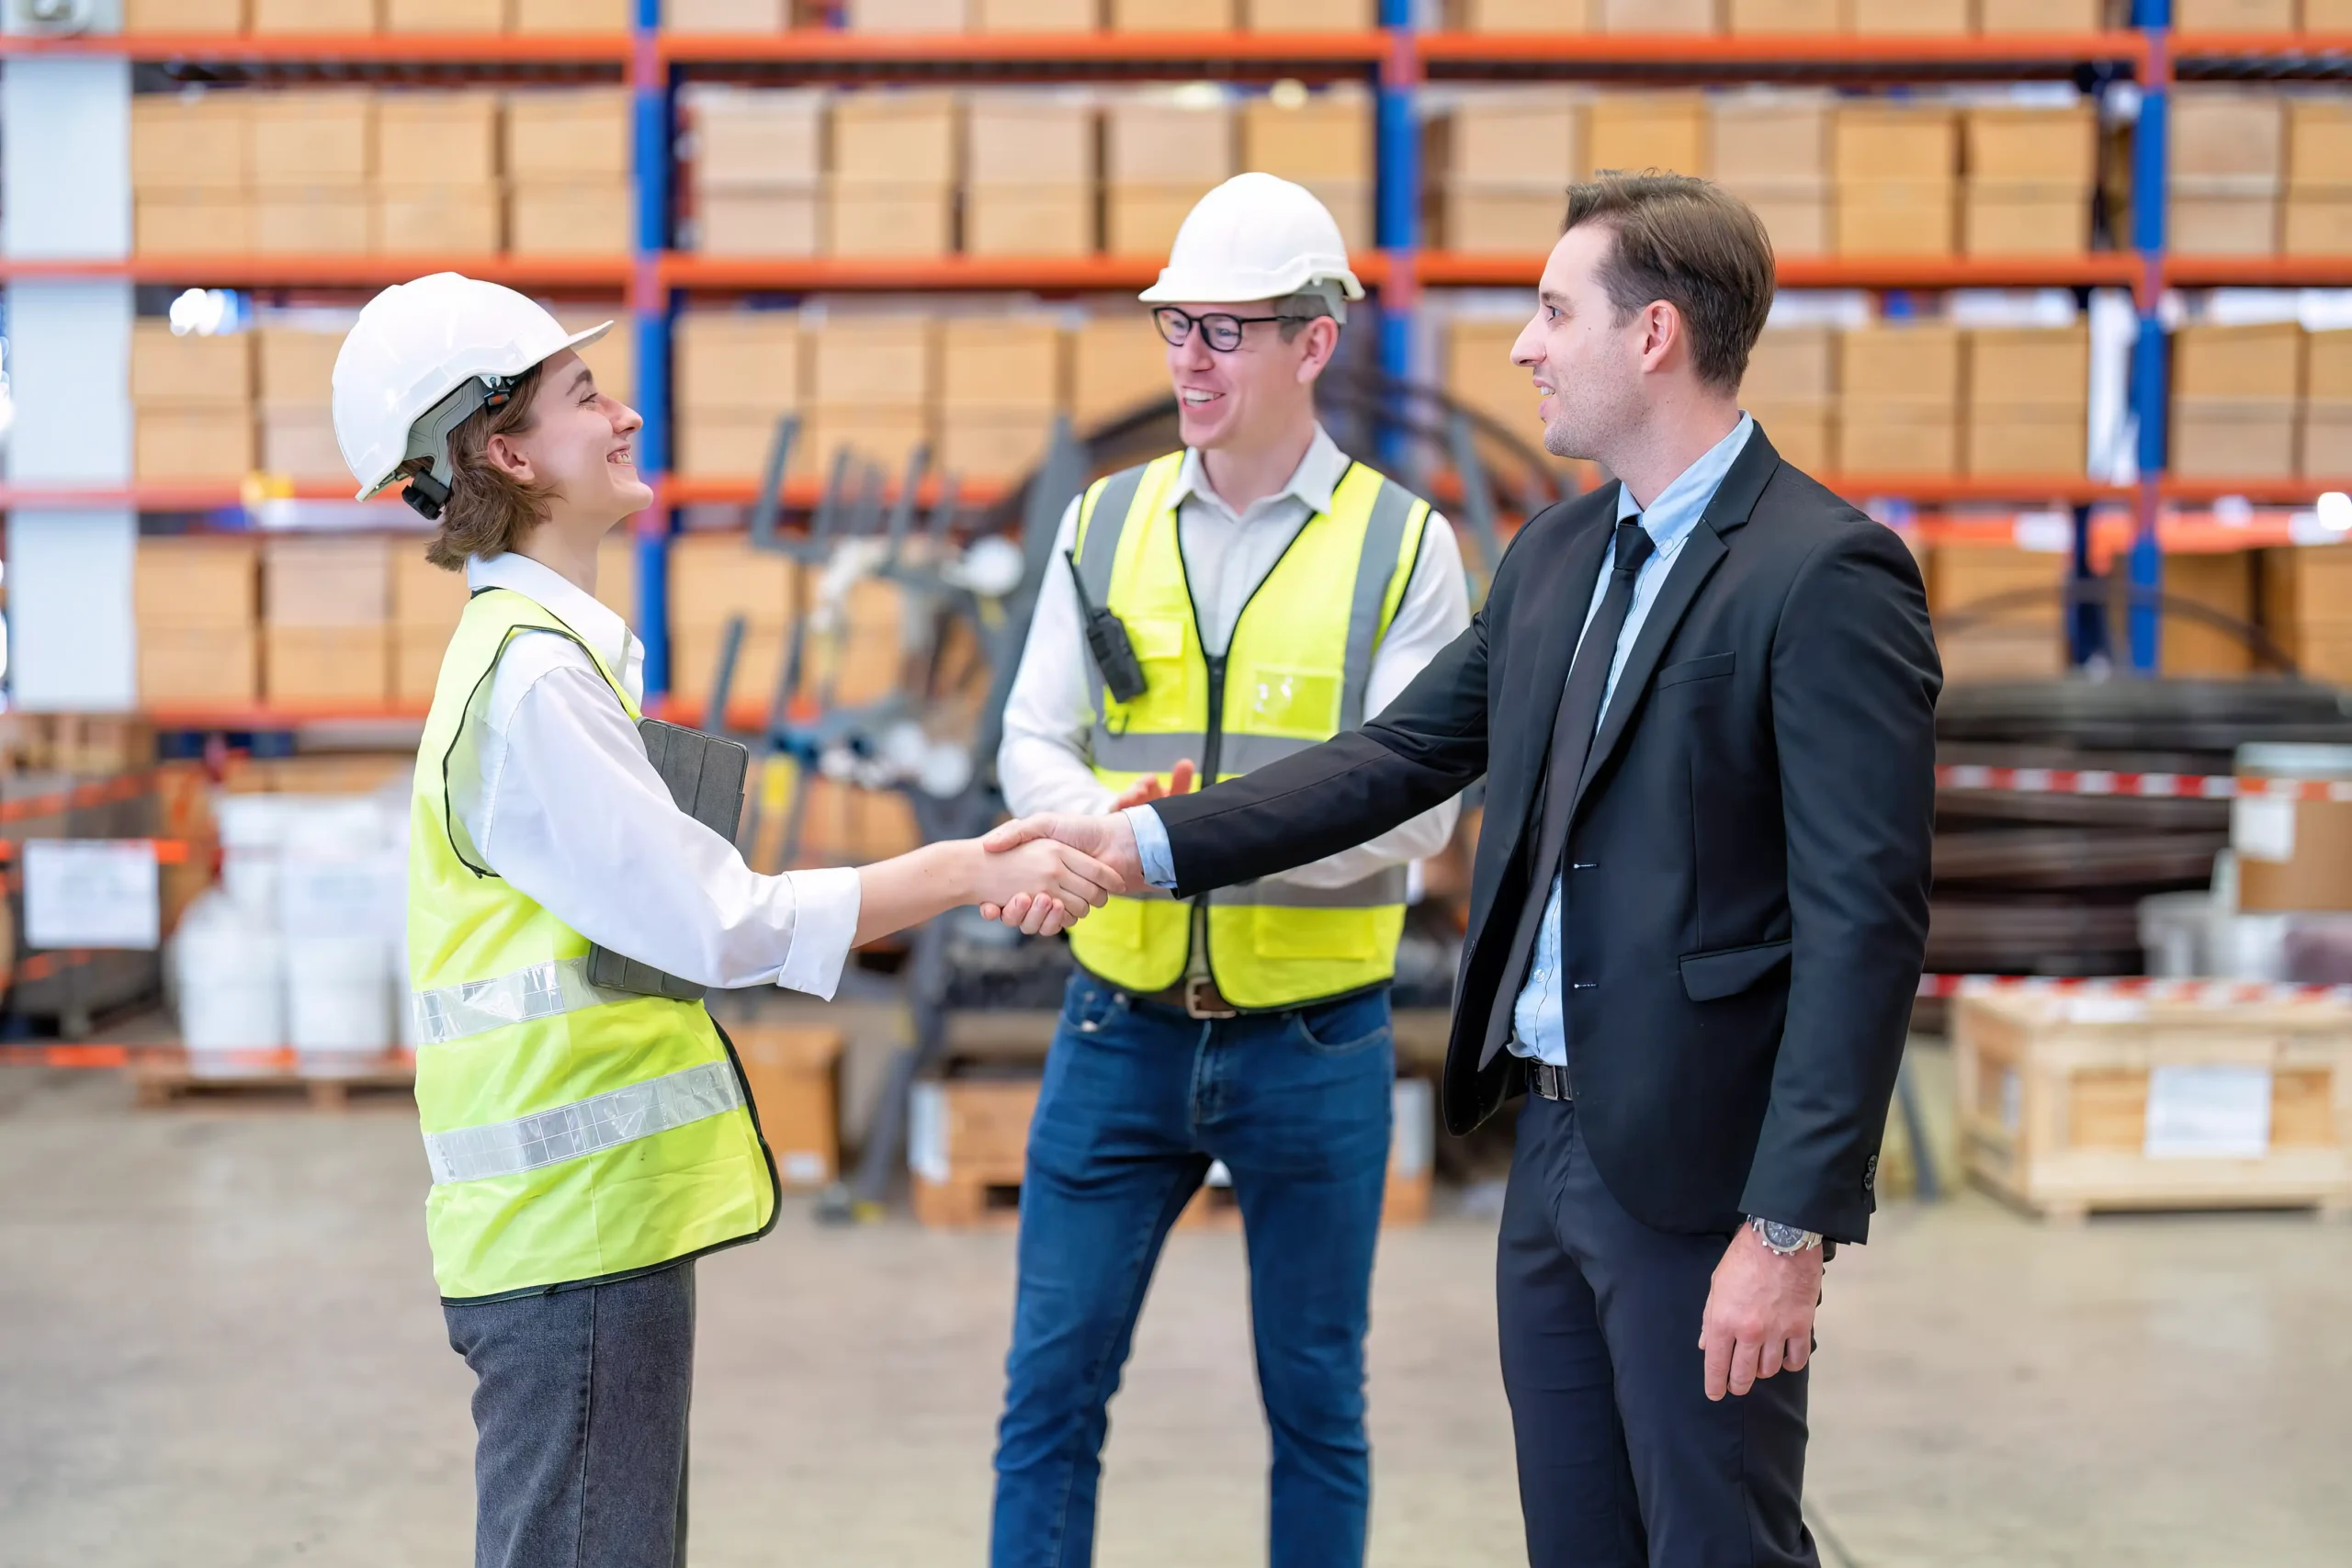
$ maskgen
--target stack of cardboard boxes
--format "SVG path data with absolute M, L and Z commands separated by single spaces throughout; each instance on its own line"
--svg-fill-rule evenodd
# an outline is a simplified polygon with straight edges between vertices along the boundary
M 1947 476 L 1959 468 L 1962 378 L 1962 333 L 1954 326 L 1939 321 L 1884 321 L 1843 331 L 1838 339 L 1838 471 L 1860 475 Z
M 2115 23 L 2110 0 L 1452 0 L 1447 8 L 1449 23 L 1466 31 L 1492 33 L 1578 33 L 1784 35 L 1840 33 L 1958 37 L 1971 33 L 2088 32 Z M 2218 0 L 2181 0 L 2184 5 L 2216 4 Z M 2291 6 L 2294 0 L 2267 0 L 2267 4 Z M 2333 0 L 2303 0 L 2309 6 Z
M 2086 469 L 2090 348 L 2087 325 L 2068 327 L 1978 328 L 1965 335 L 1966 430 L 1964 471 L 1973 476 L 2031 475 L 2080 476 Z
M 501 197 L 500 99 L 494 92 L 478 89 L 382 93 L 377 99 L 378 178 L 374 230 L 378 248 L 386 253 L 478 254 L 503 249 L 504 222 Z
M 1983 682 L 2052 678 L 2063 673 L 2066 663 L 2064 589 L 2071 559 L 2063 550 L 2025 548 L 2015 543 L 1988 541 L 1981 543 L 1940 543 L 1929 550 L 1925 575 L 1930 612 L 1935 622 L 1938 650 L 1948 686 Z
M 258 583 L 256 546 L 252 538 L 231 536 L 153 537 L 140 540 L 134 562 L 134 595 L 140 703 L 146 709 L 199 705 L 243 706 L 258 696 Z
M 390 557 L 388 542 L 380 537 L 302 536 L 272 538 L 264 545 L 264 695 L 271 705 L 290 707 L 381 706 L 389 695 L 390 671 Z
M 506 98 L 506 174 L 509 183 L 508 244 L 516 253 L 613 255 L 628 253 L 635 233 L 629 96 L 624 87 L 576 87 L 514 92 Z
M 1444 172 L 1438 229 L 1443 246 L 1455 251 L 1530 254 L 1544 251 L 1557 237 L 1565 206 L 1565 189 L 1590 166 L 1585 153 L 1582 96 L 1573 89 L 1542 86 L 1512 86 L 1467 91 L 1447 116 L 1430 122 L 1433 140 L 1427 166 Z
M 2352 687 L 2352 549 L 2339 544 L 2268 550 L 2262 554 L 2262 607 L 2266 629 L 2307 677 Z
M 682 94 L 682 110 L 693 141 L 691 178 L 698 250 L 733 255 L 810 256 L 820 254 L 825 95 L 818 89 L 748 89 L 722 84 L 695 84 Z
M 881 467 L 887 479 L 896 479 L 917 447 L 932 442 L 937 399 L 939 322 L 933 317 L 899 311 L 831 311 L 803 327 L 808 340 L 809 397 L 807 431 L 812 458 L 828 466 L 844 447 Z
M 242 254 L 249 250 L 252 168 L 251 126 L 238 94 L 192 92 L 140 95 L 132 100 L 130 135 L 134 249 L 141 252 L 194 255 Z
M 1956 250 L 1959 169 L 1959 115 L 1952 107 L 1929 102 L 1887 102 L 1848 106 L 1838 111 L 1834 145 L 1836 252 L 1845 255 L 1950 255 Z
M 827 196 L 827 249 L 842 256 L 939 255 L 954 251 L 954 217 L 959 117 L 956 96 L 950 92 L 924 89 L 888 89 L 843 95 L 833 100 L 830 176 Z
M 176 334 L 164 320 L 149 318 L 135 322 L 131 336 L 130 389 L 134 426 L 134 478 L 141 483 L 210 483 L 241 481 L 254 466 L 254 339 L 243 333 L 207 337 Z
M 974 255 L 1069 255 L 1092 254 L 1098 248 L 1095 192 L 1098 175 L 1098 143 L 1093 100 L 1085 89 L 978 90 L 969 95 L 964 152 L 964 251 Z
M 2337 331 L 2311 333 L 2305 343 L 2304 398 L 2299 440 L 2299 472 L 2309 477 L 2335 482 L 2352 477 L 2352 332 Z
M 2182 478 L 2282 479 L 2298 472 L 2296 446 L 2301 397 L 2303 333 L 2298 324 L 2285 323 L 2233 326 L 2194 323 L 2183 326 L 2173 336 L 2174 405 L 2170 468 Z
M 797 312 L 704 310 L 684 312 L 675 322 L 676 406 L 675 458 L 678 472 L 692 479 L 751 481 L 763 476 L 781 416 L 800 407 L 803 400 L 802 349 Z M 795 471 L 806 472 L 812 467 L 805 440 L 796 446 Z
M 625 31 L 634 16 L 628 0 L 123 0 L 123 30 L 128 34 L 224 35 L 476 34 L 488 33 L 594 35 Z
M 951 317 L 940 323 L 940 438 L 936 454 L 940 468 L 974 480 L 1012 480 L 1043 458 L 1056 415 L 1069 405 L 1067 388 L 1068 336 L 1056 318 L 1039 312 Z
M 2281 249 L 2290 255 L 2352 255 L 2352 98 L 2334 96 L 2324 98 L 2290 100 L 2288 107 L 2288 168 Z
M 408 710 L 426 709 L 432 701 L 442 660 L 469 595 L 463 572 L 441 570 L 425 559 L 423 542 L 404 537 L 390 543 L 390 699 L 394 706 Z
M 2081 254 L 2089 250 L 2092 196 L 2098 182 L 2098 139 L 2096 111 L 2088 103 L 2071 107 L 1982 107 L 1970 109 L 1964 118 L 1965 193 L 1960 247 L 1965 254 L 2005 256 Z
M 1780 258 L 1827 255 L 1832 248 L 1830 174 L 1835 107 L 1828 94 L 1811 92 L 1768 92 L 1723 95 L 1710 99 L 1705 167 L 1711 177 L 1749 204 L 1761 218 Z
M 249 94 L 253 179 L 250 248 L 257 254 L 366 254 L 375 249 L 375 213 L 371 192 L 376 172 L 376 119 L 374 94 L 365 89 L 303 88 Z
M 253 334 L 254 355 L 257 368 L 258 466 L 264 472 L 287 477 L 301 486 L 339 486 L 351 480 L 334 435 L 332 409 L 332 371 L 343 340 L 341 333 L 286 326 L 263 326 Z
M 1154 323 L 1141 310 L 1121 307 L 1084 319 L 1072 333 L 1069 355 L 1071 417 L 1080 431 L 1173 397 L 1165 344 Z
M 734 668 L 730 704 L 765 711 L 783 664 L 787 629 L 792 623 L 797 568 L 786 556 L 754 550 L 741 534 L 688 534 L 674 536 L 668 548 L 668 607 L 671 622 L 671 692 L 698 716 L 710 697 L 726 626 L 731 617 L 741 616 L 746 629 Z
M 2240 255 L 2270 254 L 2277 249 L 2285 148 L 2285 105 L 2277 92 L 2190 85 L 2176 93 L 2169 129 L 2168 242 L 2173 250 L 2186 254 Z
M 1104 247 L 1111 254 L 1127 255 L 1165 254 L 1184 218 L 1203 195 L 1238 172 L 1231 107 L 1218 93 L 1197 94 L 1190 89 L 1148 89 L 1114 96 L 1104 105 Z
M 1741 390 L 1741 403 L 1764 428 L 1781 457 L 1801 469 L 1819 476 L 1837 469 L 1837 336 L 1833 329 L 1816 324 L 1770 328 L 1758 338 Z
M 1350 252 L 1368 251 L 1374 244 L 1372 104 L 1369 93 L 1359 84 L 1340 83 L 1314 93 L 1275 93 L 1247 99 L 1240 117 L 1241 167 L 1276 175 L 1306 186 L 1332 212 Z

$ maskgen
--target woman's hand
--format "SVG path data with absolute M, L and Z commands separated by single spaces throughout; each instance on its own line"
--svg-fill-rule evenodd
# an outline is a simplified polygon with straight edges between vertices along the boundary
M 1193 760 L 1180 760 L 1172 768 L 1167 783 L 1163 784 L 1157 775 L 1148 775 L 1136 781 L 1105 808 L 1105 815 L 1114 815 L 1129 807 L 1191 792 L 1197 770 Z M 984 900 L 980 906 L 983 918 L 1022 930 L 1028 934 L 1039 934 L 1040 930 L 1034 918 L 1043 912 L 1034 908 L 1038 901 L 1023 893 L 1008 901 Z M 991 838 L 1004 836 L 1005 829 L 1001 828 Z M 1122 886 L 1113 891 L 1125 891 Z
M 977 873 L 978 901 L 985 909 L 1000 909 L 1018 901 L 1022 908 L 1019 928 L 1030 935 L 1056 935 L 1103 904 L 1123 884 L 1117 873 L 1093 857 L 1052 839 L 1037 839 L 1003 852 L 982 852 Z

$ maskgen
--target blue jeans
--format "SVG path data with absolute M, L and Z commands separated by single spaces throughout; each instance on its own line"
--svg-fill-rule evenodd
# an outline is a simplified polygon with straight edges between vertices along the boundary
M 1390 1142 L 1394 1055 L 1387 990 L 1294 1012 L 1207 1021 L 1122 994 L 1080 973 L 1069 984 L 1029 1138 L 1020 1217 L 1018 1292 L 999 1447 L 990 1562 L 994 1568 L 1074 1568 L 1091 1562 L 1106 1414 L 1164 1237 L 1216 1159 L 1229 1168 L 1248 1247 L 1255 1359 L 1272 1438 L 1270 1563 L 1278 1568 L 1363 1563 L 1370 1486 L 1362 1351 Z

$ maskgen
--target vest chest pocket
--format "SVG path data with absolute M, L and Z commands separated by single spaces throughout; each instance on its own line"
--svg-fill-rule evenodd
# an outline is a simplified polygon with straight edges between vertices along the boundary
M 1175 619 L 1136 617 L 1126 621 L 1129 641 L 1143 670 L 1147 690 L 1134 703 L 1121 705 L 1105 696 L 1106 703 L 1127 716 L 1128 722 L 1159 731 L 1176 730 L 1188 726 L 1186 694 L 1187 626 Z
M 1247 687 L 1237 694 L 1245 705 L 1250 732 L 1325 738 L 1338 731 L 1344 675 L 1333 670 L 1261 666 L 1253 671 Z

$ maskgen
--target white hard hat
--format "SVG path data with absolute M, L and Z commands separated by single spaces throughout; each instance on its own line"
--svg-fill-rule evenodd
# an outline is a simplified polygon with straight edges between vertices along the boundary
M 386 288 L 368 303 L 342 345 L 333 373 L 333 416 L 339 448 L 367 500 L 407 478 L 412 481 L 406 500 L 428 518 L 437 517 L 453 477 L 447 443 L 452 431 L 485 404 L 504 396 L 512 380 L 563 351 L 594 342 L 612 328 L 611 321 L 580 333 L 568 333 L 548 311 L 524 295 L 504 287 L 444 271 Z
M 1263 172 L 1235 175 L 1204 196 L 1183 220 L 1158 281 L 1138 297 L 1146 303 L 1233 303 L 1282 299 L 1318 283 L 1336 284 L 1346 300 L 1363 299 L 1365 290 L 1350 266 L 1339 226 L 1325 205 L 1305 187 Z

